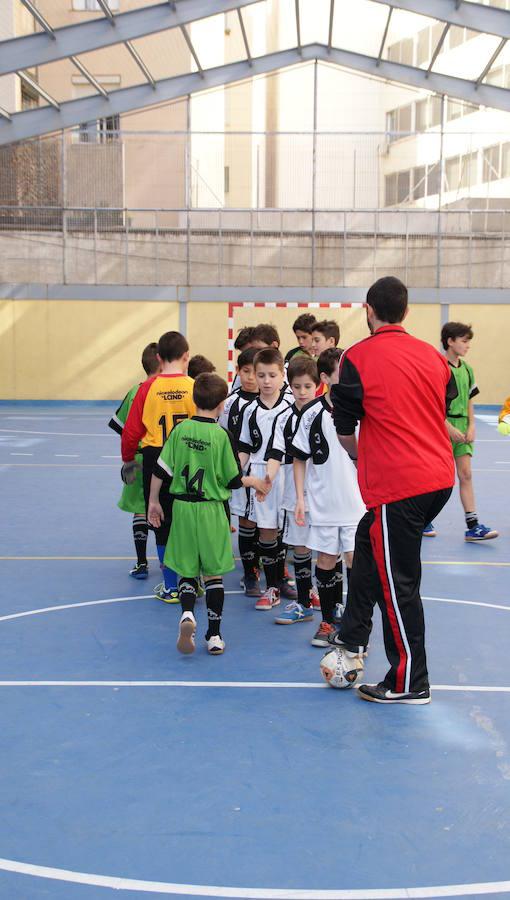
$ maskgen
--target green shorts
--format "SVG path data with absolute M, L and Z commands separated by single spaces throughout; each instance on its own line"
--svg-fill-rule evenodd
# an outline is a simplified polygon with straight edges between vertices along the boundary
M 124 485 L 121 496 L 117 505 L 122 510 L 134 514 L 144 514 L 146 509 L 144 496 L 142 471 L 141 467 L 133 483 L 129 485 Z M 143 459 L 141 453 L 136 453 L 135 458 L 136 462 L 142 467 Z
M 220 501 L 189 502 L 175 499 L 172 505 L 172 521 L 164 558 L 165 565 L 173 569 L 181 576 L 197 578 L 200 574 L 215 576 L 219 576 L 231 571 L 235 568 L 232 545 L 230 526 L 224 504 Z
M 466 455 L 473 456 L 473 442 L 454 443 L 452 440 L 452 446 L 454 458 L 457 458 Z M 448 422 L 454 427 L 465 433 L 469 425 L 469 421 L 467 417 L 460 417 L 456 418 L 448 418 Z

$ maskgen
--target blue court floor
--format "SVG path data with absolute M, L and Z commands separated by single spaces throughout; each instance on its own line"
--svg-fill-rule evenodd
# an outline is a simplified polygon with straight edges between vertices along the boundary
M 240 569 L 228 577 L 223 632 L 228 648 L 221 658 L 208 657 L 201 639 L 206 626 L 203 600 L 198 603 L 199 643 L 194 657 L 178 656 L 175 646 L 179 610 L 150 597 L 160 573 L 153 558 L 148 582 L 134 582 L 127 574 L 133 560 L 130 516 L 115 507 L 120 491 L 119 438 L 107 429 L 109 408 L 0 406 L 0 469 L 2 508 L 0 635 L 0 900 L 107 900 L 122 891 L 128 896 L 216 897 L 297 900 L 510 895 L 510 440 L 497 434 L 494 414 L 482 409 L 473 467 L 480 520 L 500 530 L 500 539 L 479 546 L 463 543 L 463 519 L 457 492 L 437 522 L 438 537 L 423 542 L 423 587 L 433 699 L 430 707 L 386 707 L 361 702 L 354 691 L 338 692 L 323 685 L 318 671 L 322 651 L 309 646 L 315 623 L 275 627 L 272 613 L 258 613 L 239 590 Z M 377 681 L 386 671 L 378 614 L 365 671 L 366 681 Z

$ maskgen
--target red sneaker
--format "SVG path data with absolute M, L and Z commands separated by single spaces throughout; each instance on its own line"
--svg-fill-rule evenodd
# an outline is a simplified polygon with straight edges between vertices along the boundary
M 319 596 L 316 588 L 313 587 L 310 592 L 310 597 L 311 605 L 312 609 L 316 610 L 320 610 L 321 608 Z
M 311 641 L 311 645 L 318 647 L 329 647 L 330 645 L 328 640 L 329 636 L 334 634 L 336 630 L 334 626 L 324 621 L 322 621 L 316 633 Z
M 280 605 L 280 593 L 278 588 L 271 587 L 265 590 L 255 605 L 255 609 L 260 610 L 270 610 L 275 606 Z

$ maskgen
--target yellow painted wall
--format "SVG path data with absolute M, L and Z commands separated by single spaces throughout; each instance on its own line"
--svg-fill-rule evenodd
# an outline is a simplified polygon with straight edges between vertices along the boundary
M 146 301 L 86 301 L 0 300 L 0 399 L 100 400 L 121 398 L 129 387 L 144 375 L 139 360 L 144 346 L 167 330 L 178 329 L 179 317 L 178 303 Z M 468 359 L 473 365 L 481 391 L 480 403 L 499 404 L 510 391 L 510 364 L 507 344 L 510 331 L 510 306 L 455 306 L 451 305 L 450 319 L 471 322 L 476 334 Z M 210 358 L 222 376 L 227 374 L 227 325 L 228 303 L 188 304 L 188 337 L 192 354 L 201 353 Z M 295 345 L 292 324 L 299 311 L 294 309 L 245 309 L 235 311 L 235 332 L 243 326 L 264 321 L 272 322 L 279 329 L 283 352 Z M 416 305 L 411 307 L 405 326 L 412 333 L 438 347 L 440 328 L 440 305 Z M 341 346 L 345 347 L 367 335 L 364 310 L 330 310 L 315 310 L 317 317 L 332 317 L 338 321 L 341 329 Z
M 146 301 L 82 301 L 0 300 L 0 397 L 6 399 L 56 399 L 64 400 L 83 399 L 92 400 L 121 398 L 137 379 L 142 380 L 144 376 L 140 363 L 141 352 L 149 341 L 157 340 L 164 331 L 178 329 L 178 304 Z

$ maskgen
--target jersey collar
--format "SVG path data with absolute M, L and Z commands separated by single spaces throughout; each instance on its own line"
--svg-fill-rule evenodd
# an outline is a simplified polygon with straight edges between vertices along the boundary
M 203 417 L 195 415 L 195 416 L 190 417 L 192 421 L 196 421 L 208 424 L 216 424 L 218 420 L 207 418 L 209 417 Z
M 407 334 L 406 330 L 403 326 L 396 323 L 397 324 L 389 324 L 381 326 L 374 332 L 373 337 L 383 333 L 393 332 L 397 332 Z

